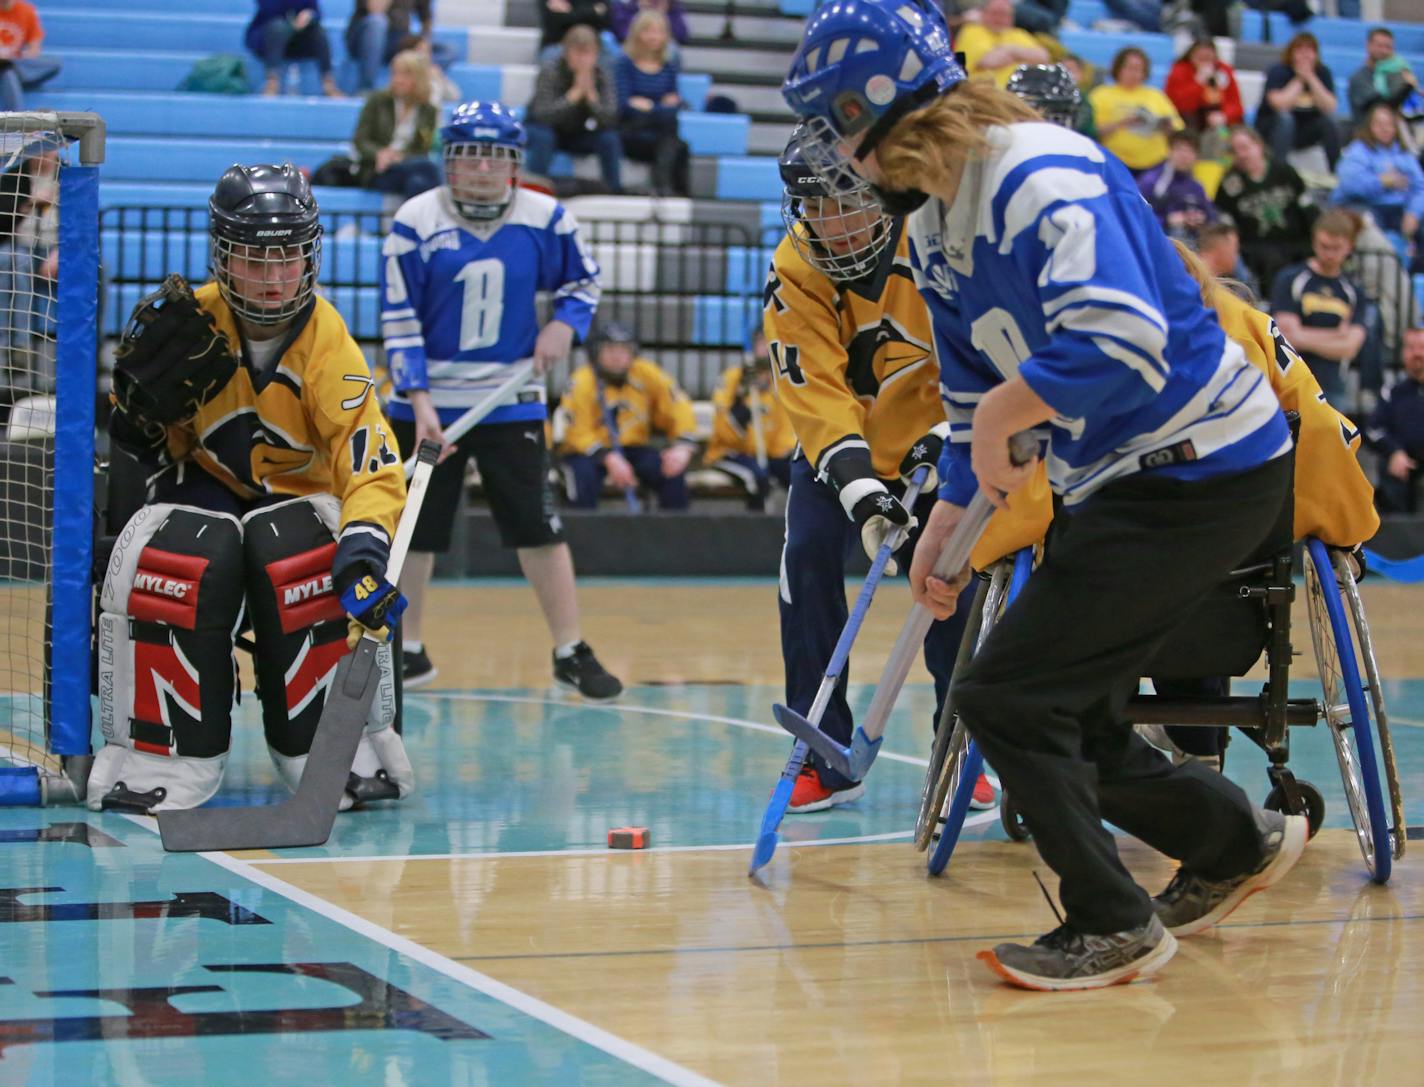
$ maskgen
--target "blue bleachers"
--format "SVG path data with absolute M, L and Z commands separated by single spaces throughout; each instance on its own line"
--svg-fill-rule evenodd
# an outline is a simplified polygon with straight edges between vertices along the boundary
M 769 157 L 725 157 L 718 162 L 715 194 L 718 199 L 762 201 L 779 197 L 782 187 L 776 159 Z
M 1323 50 L 1328 47 L 1352 48 L 1355 58 L 1350 68 L 1351 72 L 1363 62 L 1366 32 L 1373 26 L 1381 25 L 1390 29 L 1395 37 L 1396 48 L 1399 52 L 1424 54 L 1424 23 L 1404 23 L 1389 21 L 1378 23 L 1349 19 L 1315 18 L 1299 28 L 1293 27 L 1282 13 L 1277 12 L 1270 15 L 1270 41 L 1283 46 L 1299 30 L 1305 30 L 1315 35 Z M 1242 39 L 1251 42 L 1264 42 L 1264 27 L 1266 20 L 1260 11 L 1244 10 L 1242 14 Z
M 1176 51 L 1170 38 L 1166 35 L 1145 33 L 1103 33 L 1084 30 L 1080 31 L 1064 31 L 1058 36 L 1064 47 L 1089 63 L 1107 70 L 1118 50 L 1130 46 L 1140 48 L 1148 57 L 1151 68 L 1149 82 L 1154 86 L 1161 87 L 1170 68 L 1176 58 Z
M 115 180 L 143 180 L 158 176 L 167 181 L 212 182 L 229 166 L 240 161 L 278 161 L 313 168 L 332 155 L 343 151 L 342 143 L 283 140 L 193 140 L 177 141 L 151 137 L 120 137 L 108 139 L 103 175 L 107 184 Z
M 184 208 L 206 208 L 216 175 L 201 182 L 178 183 L 146 181 L 120 181 L 104 180 L 99 187 L 100 209 L 126 206 L 142 206 Z M 324 212 L 382 212 L 385 199 L 381 193 L 360 189 L 317 186 L 312 189 L 320 207 Z
M 351 136 L 362 104 L 360 100 L 273 98 L 172 93 L 136 94 L 87 90 L 31 93 L 26 100 L 35 109 L 90 110 L 101 113 L 112 136 L 212 137 L 220 135 L 228 138 L 298 140 L 346 140 Z

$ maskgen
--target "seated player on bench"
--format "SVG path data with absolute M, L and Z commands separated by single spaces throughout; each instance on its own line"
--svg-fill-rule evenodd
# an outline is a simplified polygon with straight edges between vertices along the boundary
M 785 408 L 773 393 L 769 351 L 764 331 L 759 327 L 753 332 L 751 348 L 742 365 L 728 368 L 723 375 L 721 386 L 713 393 L 714 412 L 711 437 L 704 455 L 704 463 L 728 476 L 746 490 L 749 511 L 763 512 L 774 479 L 789 490 L 791 458 L 797 441 Z
M 143 813 L 200 806 L 219 789 L 229 748 L 237 672 L 232 646 L 247 613 L 257 647 L 253 659 L 269 752 L 289 789 L 299 782 L 336 664 L 363 628 L 391 635 L 405 601 L 384 578 L 390 543 L 406 495 L 401 457 L 376 400 L 366 360 L 333 307 L 314 293 L 321 259 L 318 208 L 305 179 L 291 165 L 233 166 L 222 175 L 209 202 L 212 281 L 194 292 L 175 274 L 137 307 L 116 354 L 111 444 L 137 461 L 146 483 L 146 501 L 119 534 L 104 579 L 98 628 L 100 713 L 105 745 L 95 759 L 88 786 L 88 807 Z M 343 803 L 405 796 L 414 787 L 410 766 L 394 723 L 396 696 L 391 646 L 378 651 L 382 678 Z

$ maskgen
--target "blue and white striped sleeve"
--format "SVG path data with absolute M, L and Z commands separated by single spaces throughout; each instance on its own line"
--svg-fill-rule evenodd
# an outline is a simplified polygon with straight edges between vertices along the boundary
M 398 392 L 428 389 L 425 343 L 419 315 L 426 281 L 426 267 L 420 258 L 418 237 L 409 226 L 397 220 L 384 242 L 381 266 L 381 316 L 382 334 L 393 385 Z
M 1152 260 L 1162 253 L 1143 232 L 1158 229 L 1144 203 L 1109 192 L 1101 173 L 1062 165 L 1015 171 L 995 198 L 995 214 L 1002 224 L 999 253 L 1010 253 L 1020 273 L 1036 283 L 1046 339 L 1019 367 L 1019 374 L 1061 417 L 1082 418 L 1110 403 L 1116 412 L 1126 412 L 1151 401 L 1165 386 L 1170 368 L 1167 359 L 1168 326 Z
M 580 340 L 586 337 L 598 306 L 601 293 L 599 266 L 585 247 L 579 234 L 577 220 L 560 206 L 549 226 L 549 239 L 553 257 L 545 263 L 543 288 L 553 291 L 553 319 L 562 321 L 572 327 Z

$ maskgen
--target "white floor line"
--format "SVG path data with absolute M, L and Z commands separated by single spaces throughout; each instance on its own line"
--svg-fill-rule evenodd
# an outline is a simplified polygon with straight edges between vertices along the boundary
M 454 961 L 426 947 L 355 914 L 227 854 L 210 852 L 197 855 L 244 879 L 262 887 L 453 980 L 676 1087 L 721 1087 L 714 1081 L 493 978 Z M 156 833 L 156 820 L 134 817 L 132 821 Z
M 591 704 L 557 698 L 465 693 L 459 692 L 433 692 L 409 695 L 410 700 L 418 698 L 444 699 L 462 701 L 500 702 L 560 706 L 588 711 L 602 711 L 618 713 L 635 713 L 689 720 L 701 720 L 725 724 L 750 730 L 774 734 L 791 740 L 791 736 L 778 726 L 736 718 L 704 713 L 659 709 L 619 703 L 609 704 Z M 928 766 L 928 760 L 881 750 L 878 758 L 924 767 Z

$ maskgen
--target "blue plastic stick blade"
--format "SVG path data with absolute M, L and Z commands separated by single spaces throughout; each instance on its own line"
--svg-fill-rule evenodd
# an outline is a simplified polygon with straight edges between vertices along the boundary
M 764 814 L 748 873 L 751 877 L 772 859 L 779 840 L 778 829 L 789 803 L 795 782 L 795 775 L 788 777 L 784 775 L 775 788 Z
M 850 769 L 851 750 L 842 746 L 802 715 L 786 706 L 774 703 L 773 714 L 778 723 L 794 737 L 814 750 L 833 768 L 844 774 Z

